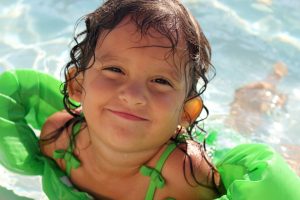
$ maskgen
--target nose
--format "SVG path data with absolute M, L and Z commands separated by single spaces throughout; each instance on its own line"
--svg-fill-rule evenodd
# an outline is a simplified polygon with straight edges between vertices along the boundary
M 133 83 L 129 83 L 122 86 L 120 90 L 118 96 L 121 101 L 129 105 L 130 106 L 142 106 L 146 105 L 147 100 L 145 95 L 146 93 L 146 88 L 143 84 L 136 82 L 131 82 Z

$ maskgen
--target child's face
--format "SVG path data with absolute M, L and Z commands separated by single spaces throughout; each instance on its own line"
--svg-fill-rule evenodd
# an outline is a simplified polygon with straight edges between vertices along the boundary
M 87 70 L 84 75 L 83 86 L 84 90 L 81 96 L 81 101 L 83 110 L 89 129 L 92 140 L 93 139 L 99 140 L 114 148 L 124 151 L 136 151 L 147 150 L 158 147 L 170 139 L 175 132 L 177 125 L 181 123 L 182 110 L 186 92 L 186 87 L 184 73 L 180 64 L 184 63 L 180 57 L 184 57 L 183 52 L 184 47 L 175 54 L 167 57 L 170 49 L 156 46 L 170 46 L 170 41 L 155 32 L 150 30 L 151 36 L 147 36 L 141 37 L 140 33 L 136 30 L 135 24 L 124 20 L 104 38 L 100 38 L 95 53 L 95 62 L 91 69 Z

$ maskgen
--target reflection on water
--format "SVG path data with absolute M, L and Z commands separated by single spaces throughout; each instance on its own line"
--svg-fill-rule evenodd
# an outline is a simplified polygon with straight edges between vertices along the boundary
M 279 151 L 288 162 L 289 164 L 296 173 L 300 176 L 300 156 L 299 151 L 300 153 L 300 147 L 299 145 L 285 144 L 283 145 L 282 145 L 280 150 Z
M 208 88 L 204 100 L 210 111 L 210 116 L 207 121 L 206 127 L 218 130 L 223 141 L 218 147 L 227 146 L 233 146 L 246 140 L 238 138 L 239 133 L 249 139 L 270 144 L 277 150 L 289 156 L 284 156 L 296 162 L 300 163 L 294 155 L 295 151 L 286 148 L 283 152 L 283 146 L 300 146 L 300 138 L 298 137 L 300 108 L 299 104 L 300 98 L 300 60 L 298 56 L 300 52 L 300 28 L 297 24 L 300 14 L 296 10 L 300 7 L 300 2 L 295 0 L 283 1 L 254 1 L 224 0 L 220 1 L 212 0 L 199 3 L 192 3 L 191 11 L 198 12 L 201 25 L 211 41 L 213 52 L 213 63 L 217 70 L 217 75 Z M 269 83 L 268 76 L 273 69 L 273 64 L 279 61 L 285 64 L 277 64 L 288 68 L 289 73 L 283 77 L 279 84 Z M 242 87 L 250 83 L 255 83 L 251 86 Z M 269 89 L 261 89 L 265 87 Z
M 47 199 L 46 195 L 42 192 L 41 176 L 28 176 L 16 174 L 11 172 L 7 170 L 0 164 L 0 199 L 7 200 L 23 199 L 26 200 L 27 198 L 39 200 L 45 200 Z M 5 195 L 10 198 L 5 198 L 6 196 Z M 20 198 L 23 197 L 25 198 Z

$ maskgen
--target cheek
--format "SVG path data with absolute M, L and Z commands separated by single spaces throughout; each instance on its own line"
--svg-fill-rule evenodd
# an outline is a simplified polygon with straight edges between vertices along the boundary
M 110 79 L 104 77 L 100 75 L 92 75 L 85 84 L 85 88 L 88 94 L 92 96 L 99 95 L 103 96 L 102 97 L 110 93 L 115 90 L 118 86 L 117 82 Z
M 81 98 L 81 102 L 83 106 L 84 104 L 83 108 L 87 106 L 88 104 L 88 107 L 92 107 L 89 105 L 95 105 L 104 101 L 111 96 L 111 91 L 115 91 L 115 87 L 102 79 L 99 78 L 99 75 L 95 74 L 87 74 L 84 79 L 83 86 L 83 92 Z
M 180 97 L 182 96 L 175 94 L 171 94 L 173 95 L 158 95 L 155 99 L 155 104 L 156 112 L 160 114 L 161 117 L 166 118 L 163 120 L 169 120 L 173 122 L 178 124 L 181 118 L 182 109 L 183 101 L 183 97 Z

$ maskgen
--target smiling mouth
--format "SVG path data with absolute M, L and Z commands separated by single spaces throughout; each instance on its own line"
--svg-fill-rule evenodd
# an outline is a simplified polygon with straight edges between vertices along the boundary
M 108 111 L 109 111 L 115 115 L 124 119 L 126 119 L 132 121 L 148 121 L 148 120 L 142 117 L 134 115 L 134 114 L 124 112 L 116 111 L 108 109 Z

